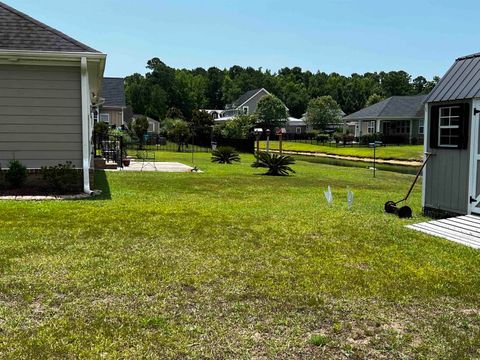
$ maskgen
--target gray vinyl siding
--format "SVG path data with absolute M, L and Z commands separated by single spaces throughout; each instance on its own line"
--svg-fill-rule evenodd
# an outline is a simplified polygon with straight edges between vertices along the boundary
M 470 149 L 458 150 L 460 149 L 449 149 L 431 148 L 429 138 L 428 141 L 428 152 L 434 154 L 426 167 L 426 177 L 425 206 L 450 212 L 464 214 L 468 213 L 469 195 L 469 188 Z M 430 135 L 430 128 L 427 130 Z M 429 105 L 429 114 L 430 110 L 431 105 Z M 471 146 L 471 140 L 468 145 Z
M 81 91 L 80 84 L 80 68 L 74 67 L 0 65 L 0 164 L 3 168 L 7 167 L 10 160 L 15 159 L 20 161 L 29 168 L 34 168 L 72 161 L 76 167 L 81 167 L 82 163 Z
M 244 106 L 248 106 L 249 108 L 249 114 L 251 114 L 255 113 L 258 107 L 258 104 L 260 100 L 264 97 L 268 95 L 265 91 L 262 91 L 258 93 L 251 99 L 244 104 L 239 107 L 239 110 L 243 112 L 243 108 Z

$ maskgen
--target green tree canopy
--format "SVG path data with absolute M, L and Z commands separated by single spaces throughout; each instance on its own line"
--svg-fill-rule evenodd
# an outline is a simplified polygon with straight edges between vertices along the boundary
M 383 97 L 381 95 L 377 94 L 373 94 L 369 96 L 365 105 L 367 107 L 375 104 L 383 100 Z
M 258 121 L 258 125 L 264 129 L 268 129 L 272 130 L 279 127 L 282 127 L 286 124 L 288 115 L 287 110 L 285 106 L 282 101 L 273 95 L 265 96 L 259 101 L 256 114 Z
M 306 122 L 316 130 L 324 131 L 328 125 L 341 123 L 340 107 L 336 101 L 330 96 L 323 96 L 310 100 L 307 110 Z
M 255 126 L 257 119 L 255 115 L 242 115 L 235 116 L 232 120 L 215 125 L 214 129 L 214 133 L 216 137 L 224 138 L 229 139 L 246 139 L 254 126 Z
M 144 135 L 148 132 L 149 125 L 147 117 L 143 116 L 142 117 L 138 117 L 133 123 L 133 131 L 135 135 L 136 135 L 140 143 L 143 144 L 144 139 Z

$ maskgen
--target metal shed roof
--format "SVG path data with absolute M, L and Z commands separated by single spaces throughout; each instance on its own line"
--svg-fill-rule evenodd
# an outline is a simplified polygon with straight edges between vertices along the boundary
M 480 97 L 480 53 L 474 54 L 459 58 L 455 62 L 435 87 L 427 98 L 426 102 L 435 102 L 468 99 Z

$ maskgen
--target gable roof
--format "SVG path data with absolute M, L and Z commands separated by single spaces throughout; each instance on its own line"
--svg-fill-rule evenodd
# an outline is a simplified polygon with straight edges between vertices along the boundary
M 416 95 L 414 96 L 394 96 L 344 117 L 345 120 L 373 120 L 377 119 L 400 118 L 412 119 L 413 118 L 424 118 L 424 109 L 423 105 L 427 95 Z
M 105 99 L 104 106 L 121 107 L 126 107 L 124 84 L 124 78 L 120 78 L 104 77 L 102 84 L 102 88 L 100 92 L 100 96 Z
M 431 102 L 446 101 L 475 98 L 476 97 L 480 97 L 480 53 L 474 54 L 458 58 L 432 91 L 426 101 Z
M 265 89 L 263 88 L 259 88 L 261 89 L 257 89 L 248 91 L 240 96 L 239 98 L 232 103 L 233 107 L 236 108 L 240 107 L 253 97 L 257 95 L 259 92 L 264 91 L 268 94 L 270 93 Z
M 78 52 L 99 53 L 98 51 L 46 25 L 11 7 L 0 1 L 0 50 L 48 51 L 55 52 Z

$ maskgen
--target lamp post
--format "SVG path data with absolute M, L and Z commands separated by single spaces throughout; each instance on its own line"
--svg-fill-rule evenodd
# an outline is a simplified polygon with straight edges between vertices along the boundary
M 257 161 L 256 159 L 257 165 L 259 161 L 258 156 L 258 155 L 260 151 L 260 138 L 263 132 L 263 129 L 261 128 L 256 128 L 255 127 L 254 132 L 256 139 L 256 153 Z
M 270 137 L 271 131 L 272 130 L 268 129 L 266 131 L 266 138 L 267 136 L 266 142 L 267 140 L 266 145 L 266 152 L 269 153 L 270 149 Z
M 279 140 L 279 150 L 281 156 L 283 153 L 283 135 L 286 134 L 286 129 L 284 128 L 278 128 L 276 131 L 276 135 L 278 136 Z

